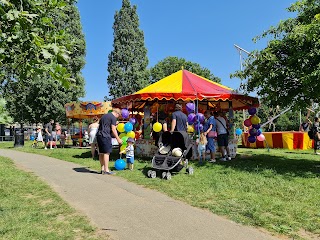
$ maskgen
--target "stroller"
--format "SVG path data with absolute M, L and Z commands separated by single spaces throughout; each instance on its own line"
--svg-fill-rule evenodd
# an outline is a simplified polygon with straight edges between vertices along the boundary
M 162 172 L 161 175 L 163 179 L 170 180 L 173 172 L 179 172 L 185 167 L 188 174 L 192 175 L 194 171 L 192 167 L 188 167 L 188 160 L 192 155 L 192 148 L 193 144 L 191 142 L 187 132 L 173 132 L 172 134 L 169 132 L 165 132 L 160 136 L 158 145 L 159 147 L 158 152 L 153 156 L 152 161 L 152 166 L 153 170 L 149 170 L 147 173 L 148 177 L 152 178 L 156 178 L 158 171 Z

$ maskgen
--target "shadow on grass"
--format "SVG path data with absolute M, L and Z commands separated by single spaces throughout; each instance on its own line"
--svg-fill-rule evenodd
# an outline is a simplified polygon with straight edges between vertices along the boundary
M 98 172 L 94 171 L 91 170 L 86 167 L 81 167 L 77 168 L 73 168 L 74 171 L 81 173 L 87 173 L 100 174 Z
M 84 159 L 88 158 L 92 159 L 91 152 L 92 151 L 86 151 L 88 152 L 84 152 L 82 153 L 77 155 L 73 155 L 72 157 L 80 159 Z
M 272 176 L 278 174 L 288 177 L 316 178 L 320 177 L 320 161 L 304 159 L 293 159 L 289 157 L 283 156 L 277 156 L 265 154 L 253 155 L 241 154 L 234 160 L 227 162 L 219 163 L 220 165 L 224 165 L 227 167 L 243 171 L 259 173 Z

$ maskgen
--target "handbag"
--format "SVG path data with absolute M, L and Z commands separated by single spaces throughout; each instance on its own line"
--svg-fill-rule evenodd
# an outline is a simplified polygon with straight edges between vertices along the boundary
M 215 131 L 208 131 L 210 132 L 206 135 L 210 138 L 216 138 L 217 136 L 217 132 Z

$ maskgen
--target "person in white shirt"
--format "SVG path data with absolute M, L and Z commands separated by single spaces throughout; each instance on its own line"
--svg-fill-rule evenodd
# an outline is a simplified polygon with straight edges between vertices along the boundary
M 216 113 L 215 114 L 216 123 L 217 133 L 217 140 L 219 149 L 222 156 L 223 157 L 219 160 L 224 161 L 231 160 L 230 153 L 228 145 L 228 140 L 229 132 L 227 128 L 227 124 L 225 118 L 222 117 L 222 113 L 220 112 Z M 227 155 L 224 154 L 227 153 Z

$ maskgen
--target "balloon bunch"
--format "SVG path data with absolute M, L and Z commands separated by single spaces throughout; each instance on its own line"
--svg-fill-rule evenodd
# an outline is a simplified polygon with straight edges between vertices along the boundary
M 250 115 L 250 117 L 244 121 L 244 125 L 249 128 L 249 133 L 248 142 L 253 143 L 257 141 L 263 141 L 265 140 L 265 136 L 262 134 L 262 130 L 260 128 L 260 122 L 261 122 L 260 118 L 256 115 L 257 109 L 253 107 L 249 108 L 248 112 Z
M 127 139 L 130 138 L 137 139 L 140 137 L 140 133 L 138 132 L 134 132 L 133 129 L 139 126 L 139 122 L 138 119 L 134 118 L 134 117 L 129 118 L 130 115 L 130 112 L 126 109 L 122 109 L 121 111 L 122 119 L 129 119 L 129 121 L 125 123 L 119 123 L 117 126 L 117 130 L 120 134 L 119 136 L 122 140 L 122 144 L 120 148 L 120 151 L 122 151 L 126 148 L 127 144 Z
M 201 113 L 199 113 L 195 114 L 195 105 L 192 103 L 187 103 L 186 105 L 186 109 L 188 113 L 188 118 L 187 116 L 188 123 L 190 127 L 188 127 L 188 132 L 194 132 L 195 129 L 198 133 L 198 131 L 202 131 L 203 129 L 203 123 L 205 119 L 204 115 Z M 193 124 L 193 128 L 192 126 Z

